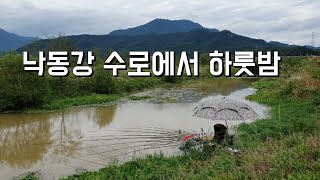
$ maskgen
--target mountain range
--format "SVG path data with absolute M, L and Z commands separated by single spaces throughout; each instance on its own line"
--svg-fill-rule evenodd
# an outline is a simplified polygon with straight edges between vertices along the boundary
M 13 33 L 10 33 L 0 28 L 0 52 L 13 50 L 21 47 L 31 43 L 40 39 L 37 38 L 29 37 L 24 37 L 17 35 Z
M 82 51 L 92 50 L 96 48 L 105 51 L 112 49 L 118 51 L 132 51 L 136 50 L 153 52 L 154 51 L 166 51 L 166 50 L 178 52 L 185 51 L 192 51 L 209 52 L 214 50 L 225 51 L 248 50 L 248 51 L 263 50 L 280 51 L 281 55 L 304 55 L 313 54 L 320 55 L 320 50 L 304 46 L 290 45 L 274 41 L 268 42 L 261 39 L 256 39 L 239 35 L 227 30 L 220 31 L 216 29 L 212 29 L 204 27 L 197 23 L 187 20 L 178 20 L 156 19 L 143 25 L 127 29 L 113 31 L 106 35 L 76 35 L 61 37 L 70 40 L 77 50 L 84 50 Z M 59 40 L 60 39 L 49 39 L 37 41 L 18 49 L 18 52 L 25 50 L 36 52 L 40 50 L 48 49 L 48 43 Z M 51 43 L 50 47 L 55 48 L 51 45 L 56 43 Z

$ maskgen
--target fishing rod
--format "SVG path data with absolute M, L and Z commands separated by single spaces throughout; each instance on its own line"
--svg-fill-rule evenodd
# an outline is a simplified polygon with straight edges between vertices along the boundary
M 95 162 L 98 162 L 110 159 L 111 158 L 119 157 L 119 156 L 132 153 L 142 151 L 161 148 L 167 147 L 171 147 L 176 146 L 180 143 L 174 142 L 176 143 L 171 143 L 165 144 L 158 146 L 153 146 L 148 148 L 138 149 L 140 150 L 135 150 L 128 152 L 120 154 L 113 156 L 103 159 L 101 159 Z
M 115 128 L 111 129 L 99 130 L 91 130 L 86 132 L 94 132 L 109 131 L 114 131 L 129 130 L 142 130 L 151 131 L 149 130 L 161 132 L 168 131 L 179 131 L 179 129 L 171 129 L 156 127 L 132 127 L 130 128 L 119 128 L 121 129 L 117 128 L 119 129 Z
M 152 129 L 161 130 L 171 130 L 169 131 L 173 130 L 177 130 L 176 129 L 168 128 L 159 127 L 155 126 L 133 126 L 135 127 L 130 127 L 116 128 L 112 128 L 115 130 L 120 129 L 118 130 L 126 129 L 124 130 L 129 129 L 127 130 L 134 129 L 144 129 L 148 130 Z M 87 132 L 91 132 L 93 131 L 93 132 L 97 131 L 101 131 L 99 130 L 98 130 L 91 130 Z M 108 129 L 103 129 L 105 130 L 100 130 L 102 131 L 108 131 Z
M 75 150 L 79 150 L 88 149 L 96 147 L 101 147 L 106 146 L 117 145 L 126 144 L 141 143 L 158 142 L 174 141 L 178 141 L 179 139 L 180 138 L 175 139 L 174 137 L 179 137 L 187 134 L 177 134 L 180 136 L 172 136 L 154 137 L 149 137 L 147 138 L 151 140 L 141 140 L 125 142 L 115 143 L 100 145 L 92 146 L 88 147 L 72 148 L 70 149 Z M 81 141 L 74 141 L 67 140 L 69 141 L 62 142 L 58 144 L 53 145 L 53 147 L 59 147 L 63 145 L 64 144 L 73 143 L 71 142 L 78 143 Z M 103 140 L 110 140 L 125 139 L 123 140 L 132 139 L 136 139 L 134 138 L 113 138 L 111 139 L 102 139 Z M 94 139 L 95 140 L 83 140 L 86 141 L 101 141 L 101 139 Z M 44 145 L 42 144 L 31 144 L 36 146 L 39 145 Z M 29 153 L 34 153 L 33 151 L 29 151 Z M 51 141 L 50 143 L 46 143 L 49 144 L 53 144 Z
M 126 144 L 135 144 L 142 143 L 159 142 L 165 142 L 169 140 L 163 140 L 159 139 L 161 140 L 141 140 L 125 142 L 121 142 L 108 144 L 96 145 L 87 147 L 71 148 L 71 150 L 81 150 L 95 148 L 107 146 L 121 145 Z M 64 143 L 58 143 L 60 144 L 56 144 L 52 147 L 58 147 L 62 145 Z M 36 153 L 33 151 L 28 151 L 28 153 Z
M 146 144 L 133 146 L 129 146 L 125 148 L 120 148 L 113 150 L 103 151 L 98 153 L 90 154 L 83 156 L 79 156 L 82 157 L 86 157 L 94 155 L 104 154 L 105 153 L 112 152 L 120 150 L 133 149 L 133 148 L 142 147 L 156 145 L 160 145 L 168 143 L 174 143 L 178 141 L 166 141 L 164 142 L 158 142 Z
M 159 141 L 162 142 L 166 142 L 169 140 L 157 140 L 157 141 L 153 140 L 139 140 L 139 141 L 123 142 L 118 143 L 106 144 L 98 145 L 87 147 L 85 147 L 89 149 L 92 148 L 100 147 L 109 146 L 118 145 L 127 144 L 125 145 L 132 144 L 144 143 L 155 142 L 159 142 Z
M 136 126 L 138 127 L 128 128 L 124 128 L 117 130 L 116 129 L 112 130 L 107 130 L 91 131 L 86 131 L 89 132 L 94 132 L 111 131 L 117 131 L 122 132 L 120 131 L 125 131 L 125 129 L 131 130 L 135 129 L 139 130 L 144 130 L 148 131 L 152 130 L 154 132 L 158 132 L 162 133 L 167 132 L 178 132 L 191 133 L 185 130 L 175 129 L 162 128 L 160 127 L 143 126 Z M 52 144 L 55 142 L 50 142 L 46 143 L 42 143 L 40 144 L 34 143 L 30 145 L 41 145 L 48 144 Z M 69 140 L 67 141 L 71 143 L 74 142 L 76 141 L 74 140 Z M 131 131 L 134 132 L 136 131 Z M 140 131 L 142 132 L 144 131 Z
M 155 134 L 146 134 L 148 135 L 144 134 L 126 134 L 112 135 L 114 134 L 108 135 L 92 136 L 88 136 L 85 138 L 94 138 L 109 137 L 148 137 L 146 138 L 151 137 L 167 137 L 171 135 L 171 136 L 174 135 L 185 135 L 178 132 L 174 132 L 176 133 L 171 133 Z
M 186 131 L 177 130 L 167 131 L 158 131 L 142 130 L 144 131 L 140 130 L 106 130 L 102 132 L 115 132 L 131 133 L 143 133 L 150 134 L 148 133 L 155 134 L 166 134 L 171 133 L 182 132 L 189 133 Z M 100 132 L 102 131 L 90 131 L 93 132 Z
M 116 138 L 109 138 L 93 139 L 86 139 L 72 140 L 68 140 L 63 143 L 77 143 L 82 142 L 99 141 L 97 140 L 104 141 L 102 140 L 107 141 L 116 140 L 137 139 L 137 137 L 120 137 Z M 162 139 L 167 139 L 171 137 L 178 137 L 177 135 L 175 136 L 143 136 L 139 138 L 144 139 L 159 139 L 164 138 Z M 54 142 L 47 142 L 49 143 L 33 144 L 29 144 L 32 145 L 36 146 L 40 145 L 43 145 L 54 144 Z
M 102 166 L 106 166 L 106 164 L 98 163 L 98 162 L 110 159 L 119 157 L 120 156 L 136 152 L 148 150 L 158 149 L 159 148 L 174 147 L 178 145 L 179 144 L 175 144 L 169 143 L 171 144 L 161 146 L 157 146 L 149 148 L 144 148 L 137 151 L 137 150 L 129 152 L 119 154 L 115 156 L 108 157 L 95 162 L 94 161 L 90 161 L 82 159 L 77 159 L 80 160 L 88 162 L 89 163 L 87 163 L 81 165 L 86 165 L 91 163 L 93 164 L 97 164 Z M 75 168 L 80 167 L 78 166 L 74 166 L 69 168 L 68 168 L 63 171 L 65 171 Z
M 165 130 L 169 131 L 176 130 L 181 130 L 179 129 L 165 128 L 161 127 L 151 126 L 135 126 L 137 127 L 126 128 L 129 129 L 136 129 L 145 130 L 143 129 L 148 130 Z
M 64 144 L 71 143 L 79 143 L 83 141 L 99 141 L 103 140 L 105 141 L 112 140 L 116 140 L 125 139 L 123 140 L 132 139 L 136 139 L 133 137 L 137 137 L 151 139 L 155 139 L 153 140 L 142 140 L 126 142 L 117 143 L 100 145 L 88 147 L 72 148 L 72 150 L 77 150 L 88 149 L 96 147 L 101 147 L 110 145 L 114 145 L 140 143 L 158 142 L 177 141 L 180 139 L 175 139 L 175 137 L 181 138 L 179 137 L 181 136 L 188 135 L 183 133 L 175 131 L 175 133 L 174 134 L 170 134 L 162 133 L 168 135 L 166 136 L 154 136 L 134 135 L 125 135 L 127 136 L 131 136 L 130 138 L 123 136 L 126 138 L 120 138 L 124 135 L 118 135 L 121 136 L 117 138 L 95 139 L 72 140 L 68 140 L 64 142 L 58 144 L 52 145 L 55 147 L 59 147 Z M 48 142 L 50 143 L 35 144 L 31 144 L 34 145 L 53 144 L 53 142 Z M 158 128 L 156 127 L 149 127 L 152 129 Z M 131 130 L 126 132 L 136 132 Z
M 73 150 L 85 150 L 89 149 L 89 150 L 95 147 L 101 147 L 115 145 L 130 144 L 134 144 L 138 142 L 142 143 L 144 142 L 149 143 L 156 142 L 154 143 L 160 142 L 158 143 L 165 142 L 175 142 L 179 141 L 175 139 L 171 139 L 167 138 L 168 139 L 163 139 L 155 140 L 151 141 L 151 140 L 148 141 L 144 140 L 138 141 L 134 141 L 127 143 L 129 142 L 125 142 L 110 144 L 106 144 L 100 145 L 89 147 L 70 148 L 68 149 Z M 25 153 L 32 154 L 34 154 L 38 152 L 36 151 L 25 151 Z M 55 147 L 60 147 L 65 143 L 60 143 L 59 145 L 55 145 Z M 100 142 L 100 140 L 96 140 L 94 141 Z M 142 146 L 146 144 L 144 144 L 139 145 Z M 93 151 L 92 149 L 91 151 Z
M 137 137 L 120 137 L 118 138 L 108 138 L 102 139 L 104 138 L 100 139 L 84 139 L 77 141 L 80 142 L 96 141 L 101 141 L 106 140 L 104 141 L 113 140 L 120 140 L 133 139 L 137 139 Z M 155 136 L 147 136 L 141 137 L 139 138 L 152 139 L 170 139 L 170 138 L 172 139 L 174 137 L 181 137 L 177 135 L 175 136 L 161 136 L 163 137 Z

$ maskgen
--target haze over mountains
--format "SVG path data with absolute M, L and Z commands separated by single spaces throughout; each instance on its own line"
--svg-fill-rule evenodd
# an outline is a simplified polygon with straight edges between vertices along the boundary
M 179 52 L 184 51 L 192 51 L 209 52 L 214 50 L 225 51 L 248 50 L 248 51 L 263 50 L 280 50 L 282 55 L 297 55 L 320 54 L 318 50 L 302 46 L 289 45 L 274 41 L 270 42 L 267 42 L 261 39 L 256 39 L 235 34 L 227 30 L 220 31 L 216 29 L 210 29 L 188 20 L 178 20 L 156 19 L 147 24 L 127 29 L 114 31 L 107 35 L 79 35 L 67 36 L 78 50 L 84 50 L 82 51 L 92 50 L 96 48 L 105 51 L 110 49 L 118 51 L 131 51 L 136 50 L 153 52 L 154 51 L 163 51 L 167 50 Z M 55 39 L 37 41 L 18 49 L 19 52 L 26 50 L 39 51 L 47 48 L 49 42 L 57 40 Z
M 10 33 L 0 28 L 0 52 L 12 50 L 16 49 L 31 43 L 40 39 L 37 38 L 29 37 L 24 37 L 17 35 L 13 33 Z

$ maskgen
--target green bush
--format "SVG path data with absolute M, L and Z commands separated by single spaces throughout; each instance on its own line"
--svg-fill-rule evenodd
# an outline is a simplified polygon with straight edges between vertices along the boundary
M 98 66 L 95 70 L 95 71 L 92 77 L 89 79 L 91 83 L 93 89 L 92 89 L 95 93 L 102 94 L 109 94 L 113 92 L 115 92 L 115 80 L 113 76 L 111 71 L 106 71 L 102 66 Z
M 22 109 L 26 107 L 32 107 L 41 106 L 46 100 L 48 92 L 48 81 L 44 78 L 38 77 L 36 72 L 30 72 L 24 71 L 23 59 L 21 55 L 15 54 L 7 54 L 0 59 L 0 111 L 4 111 L 14 109 Z

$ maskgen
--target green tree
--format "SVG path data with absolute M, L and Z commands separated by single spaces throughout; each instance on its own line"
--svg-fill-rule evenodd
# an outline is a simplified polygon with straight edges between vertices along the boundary
M 48 83 L 44 77 L 38 77 L 36 72 L 30 72 L 24 71 L 23 58 L 20 54 L 11 53 L 3 56 L 0 60 L 0 111 L 13 110 L 28 108 L 41 105 L 45 102 L 48 92 Z
M 110 94 L 116 91 L 115 82 L 115 78 L 112 76 L 112 72 L 110 71 L 105 70 L 102 65 L 100 65 L 95 68 L 94 73 L 92 77 L 87 79 L 88 84 L 91 84 L 87 87 L 91 87 L 92 89 L 91 91 L 95 93 L 102 94 Z

